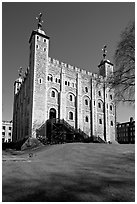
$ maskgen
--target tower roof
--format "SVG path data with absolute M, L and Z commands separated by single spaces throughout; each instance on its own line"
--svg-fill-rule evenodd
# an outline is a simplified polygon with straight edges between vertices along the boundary
M 32 31 L 29 41 L 29 43 L 30 43 L 32 36 L 36 34 L 48 39 L 49 39 L 48 35 L 47 37 L 45 31 L 42 30 L 42 24 L 43 22 L 42 17 L 42 13 L 40 13 L 38 18 L 37 16 L 36 18 L 38 21 L 38 26 L 37 24 L 38 28 L 37 29 Z

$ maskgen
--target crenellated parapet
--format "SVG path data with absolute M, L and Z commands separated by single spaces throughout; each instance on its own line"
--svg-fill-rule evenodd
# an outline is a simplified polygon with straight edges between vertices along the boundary
M 83 75 L 87 75 L 91 77 L 98 78 L 98 75 L 97 74 L 93 74 L 92 72 L 87 71 L 83 69 L 81 69 L 75 66 L 62 62 L 59 61 L 59 60 L 52 58 L 49 57 L 48 59 L 49 65 L 51 65 L 57 67 L 57 66 L 63 69 L 65 68 L 71 71 L 83 74 Z

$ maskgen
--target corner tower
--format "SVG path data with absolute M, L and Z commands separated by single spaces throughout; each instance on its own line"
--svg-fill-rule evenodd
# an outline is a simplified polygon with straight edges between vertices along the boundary
M 31 101 L 32 105 L 31 116 L 32 130 L 31 134 L 34 138 L 35 136 L 35 130 L 46 121 L 46 112 L 47 112 L 46 108 L 46 104 L 47 96 L 46 97 L 47 89 L 46 81 L 47 79 L 48 64 L 49 44 L 49 38 L 42 29 L 42 14 L 40 13 L 38 19 L 38 28 L 37 30 L 33 30 L 29 40 L 30 46 L 30 57 L 29 61 L 30 73 L 30 77 Z
M 111 75 L 113 72 L 113 65 L 110 61 L 106 59 L 106 51 L 107 53 L 106 48 L 107 47 L 105 44 L 102 50 L 103 52 L 103 58 L 98 66 L 99 70 L 99 75 L 104 76 L 102 77 L 107 77 Z

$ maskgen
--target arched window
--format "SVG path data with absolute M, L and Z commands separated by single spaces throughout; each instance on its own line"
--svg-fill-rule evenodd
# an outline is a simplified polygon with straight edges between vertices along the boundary
M 101 96 L 101 91 L 98 91 L 98 95 Z
M 98 106 L 98 108 L 101 108 L 101 103 L 99 101 Z
M 69 97 L 70 101 L 73 101 L 73 97 L 70 93 Z
M 55 97 L 55 91 L 52 91 L 51 93 L 51 97 Z
M 88 88 L 86 86 L 85 88 L 85 92 L 87 93 L 88 92 Z
M 111 126 L 113 126 L 113 121 L 111 121 Z
M 102 119 L 99 119 L 99 124 L 102 124 Z
M 88 116 L 85 117 L 85 122 L 86 122 L 90 121 L 88 120 Z
M 110 105 L 110 109 L 112 112 L 112 105 Z
M 89 100 L 85 99 L 85 105 L 88 105 L 88 101 Z
M 72 120 L 73 120 L 73 112 L 69 112 L 69 119 Z
M 110 94 L 110 98 L 112 101 L 112 94 Z

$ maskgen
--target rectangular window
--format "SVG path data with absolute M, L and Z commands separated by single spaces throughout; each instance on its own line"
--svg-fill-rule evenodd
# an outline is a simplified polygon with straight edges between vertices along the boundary
M 2 135 L 5 136 L 5 132 L 2 132 Z
M 11 130 L 11 127 L 9 127 L 9 130 Z
M 67 81 L 65 81 L 65 85 L 67 85 Z
M 11 136 L 11 133 L 9 133 L 9 136 Z

